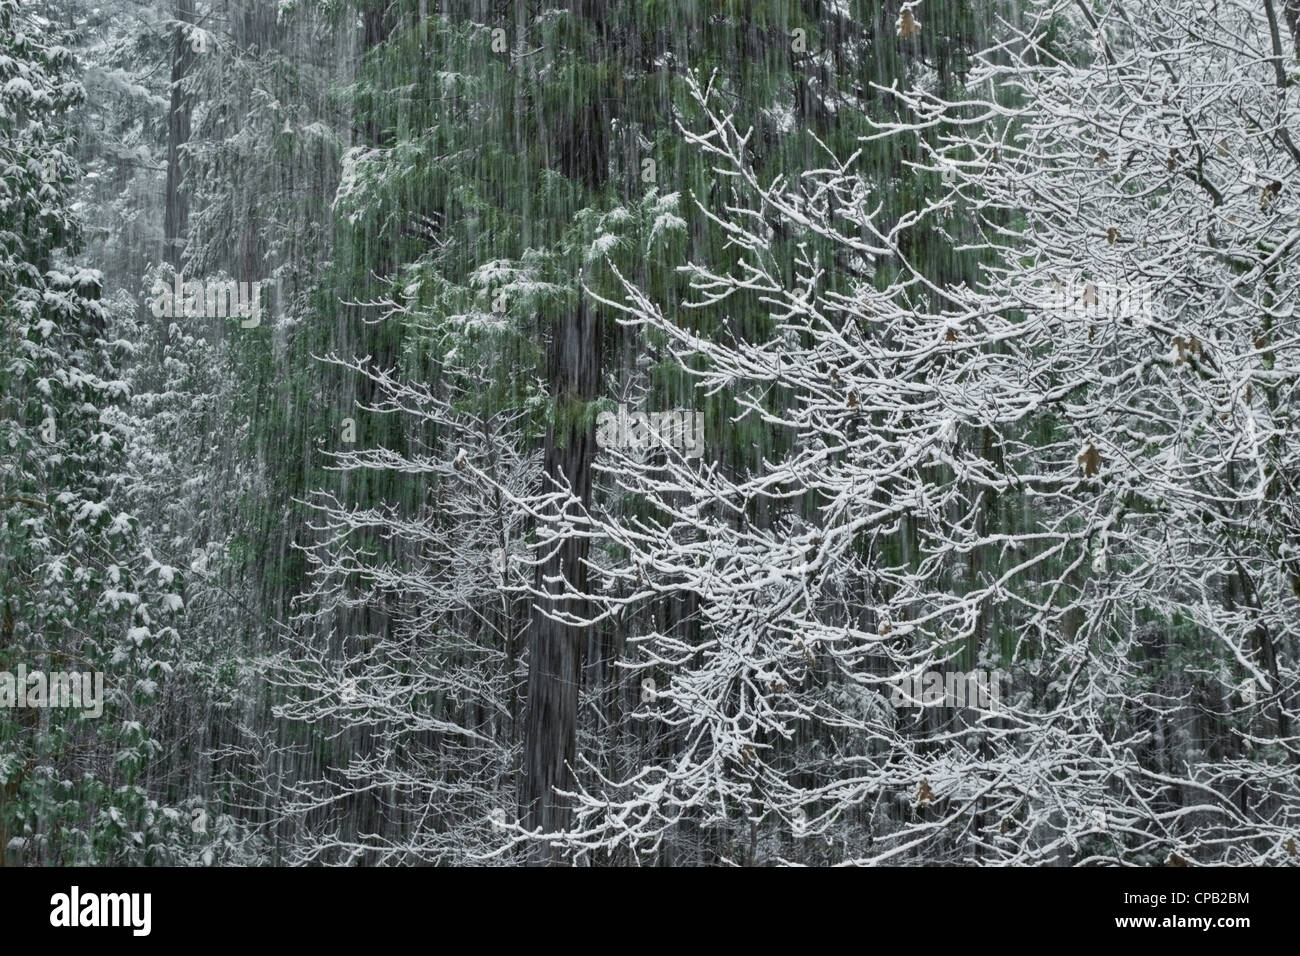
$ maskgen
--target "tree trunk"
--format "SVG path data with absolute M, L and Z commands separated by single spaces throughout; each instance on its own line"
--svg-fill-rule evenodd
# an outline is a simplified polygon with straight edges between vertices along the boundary
M 182 172 L 180 162 L 181 149 L 188 142 L 191 132 L 190 104 L 182 89 L 182 83 L 192 68 L 196 55 L 184 31 L 178 28 L 175 34 L 171 68 L 170 99 L 168 115 L 167 165 L 164 232 L 164 258 L 178 274 L 181 270 L 188 212 L 186 199 L 181 190 Z M 176 20 L 187 23 L 195 23 L 194 0 L 176 0 Z M 165 345 L 170 343 L 170 319 L 164 319 L 163 340 Z
M 568 827 L 570 810 L 555 790 L 571 788 L 584 638 L 581 628 L 548 618 L 546 611 L 584 614 L 586 609 L 579 603 L 546 598 L 532 608 L 528 637 L 529 667 L 520 814 L 526 828 L 552 834 Z M 600 320 L 583 302 L 559 322 L 550 350 L 550 378 L 556 414 L 546 438 L 544 476 L 545 488 L 563 487 L 588 507 L 591 494 L 591 465 L 595 448 L 595 430 L 582 406 L 595 397 L 599 380 Z M 587 591 L 587 575 L 584 563 L 589 551 L 588 538 L 575 535 L 564 540 L 536 569 L 535 586 L 546 594 L 561 595 L 565 590 Z M 534 866 L 557 861 L 550 844 L 537 844 L 530 857 Z

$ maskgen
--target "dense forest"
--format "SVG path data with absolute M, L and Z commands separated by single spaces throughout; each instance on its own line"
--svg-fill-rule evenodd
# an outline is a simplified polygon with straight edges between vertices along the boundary
M 1295 865 L 1300 813 L 1300 0 L 0 0 L 0 865 L 448 865 Z

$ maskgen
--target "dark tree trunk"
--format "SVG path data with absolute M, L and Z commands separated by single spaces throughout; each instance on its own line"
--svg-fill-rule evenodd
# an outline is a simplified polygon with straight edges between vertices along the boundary
M 181 150 L 188 141 L 191 133 L 191 105 L 181 86 L 193 66 L 196 54 L 183 30 L 179 28 L 175 32 L 171 69 L 170 96 L 168 116 L 167 167 L 165 192 L 164 257 L 176 273 L 181 272 L 188 213 L 186 198 L 182 190 Z M 194 0 L 176 0 L 176 20 L 187 23 L 196 23 Z M 164 319 L 163 339 L 164 345 L 169 344 L 171 319 Z
M 192 68 L 196 55 L 183 31 L 178 28 L 175 35 L 172 60 L 168 125 L 168 148 L 164 234 L 166 243 L 165 258 L 176 271 L 180 271 L 188 211 L 181 185 L 182 172 L 180 164 L 180 153 L 191 134 L 191 119 L 190 104 L 182 89 L 182 83 Z M 177 0 L 176 19 L 188 23 L 195 23 L 194 0 Z
M 552 619 L 545 613 L 585 615 L 586 603 L 562 599 L 564 592 L 586 593 L 588 538 L 571 534 L 535 569 L 536 590 L 557 597 L 539 600 L 531 610 L 527 639 L 528 667 L 520 805 L 521 819 L 527 829 L 551 834 L 568 828 L 572 810 L 555 791 L 572 788 L 579 698 L 587 636 L 582 628 Z M 546 437 L 543 489 L 565 488 L 587 508 L 591 497 L 591 466 L 595 451 L 595 426 L 585 413 L 585 405 L 596 397 L 600 381 L 602 333 L 599 318 L 582 299 L 574 311 L 566 312 L 556 325 L 549 352 L 549 380 L 555 415 Z M 609 114 L 599 97 L 590 94 L 585 102 L 573 106 L 566 115 L 542 121 L 543 156 L 559 157 L 562 174 L 596 192 L 607 184 Z M 609 56 L 622 47 L 604 22 L 604 5 L 596 0 L 571 0 L 570 9 L 596 32 Z M 559 862 L 554 848 L 543 842 L 534 845 L 529 861 L 537 866 Z M 544 142 L 553 135 L 559 142 Z
M 528 634 L 529 667 L 520 814 L 527 828 L 549 833 L 567 828 L 571 812 L 555 790 L 571 788 L 582 664 L 583 630 L 549 618 L 544 612 L 581 614 L 586 610 L 580 602 L 552 599 L 539 601 L 532 610 Z M 581 408 L 595 397 L 599 380 L 601 336 L 599 318 L 584 302 L 559 322 L 550 349 L 550 381 L 557 414 L 546 438 L 544 476 L 547 488 L 565 487 L 587 507 L 591 497 L 591 465 L 595 448 L 595 429 Z M 548 594 L 562 595 L 566 590 L 584 592 L 587 587 L 586 559 L 590 548 L 585 536 L 568 536 L 536 569 L 535 587 Z M 534 865 L 556 861 L 551 846 L 539 844 L 531 855 Z

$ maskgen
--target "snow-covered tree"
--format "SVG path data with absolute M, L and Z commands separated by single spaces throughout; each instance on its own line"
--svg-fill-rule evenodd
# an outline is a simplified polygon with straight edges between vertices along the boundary
M 1295 825 L 1295 505 L 1288 491 L 1297 449 L 1291 416 L 1294 274 L 1294 55 L 1272 4 L 1146 3 L 1141 18 L 1121 4 L 1031 3 L 978 60 L 963 98 L 936 94 L 923 79 L 890 91 L 899 112 L 863 144 L 905 136 L 924 148 L 898 175 L 923 185 L 915 210 L 892 217 L 853 156 L 831 156 L 796 177 L 755 175 L 747 136 L 702 93 L 707 123 L 682 135 L 713 158 L 731 196 L 706 210 L 744 254 L 735 269 L 690 266 L 698 306 L 758 297 L 770 311 L 772 333 L 758 340 L 696 335 L 633 283 L 606 305 L 662 339 L 703 396 L 729 391 L 740 414 L 708 424 L 715 437 L 751 415 L 791 441 L 753 474 L 739 475 L 668 452 L 642 462 L 614 455 L 609 481 L 653 506 L 638 522 L 599 514 L 569 523 L 611 543 L 597 569 L 601 613 L 620 616 L 658 593 L 687 593 L 705 624 L 697 643 L 652 628 L 629 639 L 628 665 L 650 682 L 640 717 L 676 731 L 671 751 L 623 778 L 584 782 L 573 849 L 652 848 L 687 821 L 731 832 L 729 859 L 998 862 L 1263 862 L 1281 857 Z M 904 674 L 971 668 L 1002 669 L 1012 682 L 996 708 L 898 710 L 889 683 Z M 916 235 L 936 227 L 983 265 L 968 281 L 943 280 Z M 777 231 L 807 239 L 792 275 L 771 252 Z M 846 273 L 856 278 L 846 293 L 832 284 Z
M 288 827 L 290 863 L 467 863 L 488 859 L 517 803 L 522 633 L 528 619 L 524 579 L 532 576 L 525 539 L 527 513 L 519 504 L 537 484 L 538 461 L 526 451 L 526 412 L 492 411 L 491 347 L 474 359 L 474 334 L 461 332 L 457 368 L 434 386 L 418 385 L 394 369 L 377 369 L 367 360 L 329 358 L 367 381 L 375 397 L 354 413 L 363 423 L 394 415 L 406 436 L 406 451 L 372 446 L 350 420 L 336 450 L 326 451 L 339 478 L 336 491 L 317 491 L 310 500 L 312 544 L 306 548 L 312 578 L 284 650 L 268 663 L 269 683 L 282 692 L 276 714 L 295 725 L 317 728 L 325 741 L 301 752 L 290 746 L 298 770 L 275 796 L 282 825 Z M 383 478 L 400 478 L 402 494 L 376 501 L 370 490 Z M 391 303 L 393 316 L 406 309 Z
M 67 39 L 43 16 L 8 0 L 0 5 L 0 293 L 4 363 L 0 376 L 0 664 L 3 671 L 102 673 L 104 686 L 103 714 L 92 715 L 91 707 L 0 710 L 0 781 L 0 831 L 5 851 L 24 862 L 162 862 L 182 823 L 148 791 L 148 765 L 160 746 L 150 712 L 158 698 L 178 635 L 173 623 L 182 606 L 176 569 L 155 559 L 139 537 L 138 519 L 116 506 L 114 490 L 125 438 L 109 411 L 128 397 L 126 384 L 115 374 L 125 344 L 113 340 L 111 314 L 101 299 L 102 275 L 76 265 L 81 230 L 71 202 L 78 172 L 66 136 L 67 117 L 83 95 Z

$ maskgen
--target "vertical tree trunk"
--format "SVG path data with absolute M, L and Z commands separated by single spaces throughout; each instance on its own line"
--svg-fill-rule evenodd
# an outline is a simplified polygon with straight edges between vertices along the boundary
M 165 258 L 176 270 L 180 270 L 188 211 L 184 196 L 180 188 L 182 172 L 180 166 L 180 152 L 191 135 L 191 119 L 190 104 L 182 89 L 182 82 L 188 75 L 194 63 L 196 55 L 183 31 L 178 28 L 175 34 L 172 60 L 168 122 L 166 198 L 164 232 L 166 245 Z M 176 0 L 176 20 L 188 23 L 195 23 L 194 0 Z
M 571 770 L 576 750 L 577 715 L 586 636 L 581 628 L 555 620 L 545 612 L 585 615 L 584 603 L 542 598 L 531 609 L 527 643 L 529 655 L 522 779 L 520 783 L 521 818 L 526 828 L 551 834 L 568 828 L 571 810 L 555 791 L 572 787 Z M 546 437 L 543 475 L 544 489 L 565 488 L 586 507 L 591 499 L 591 465 L 595 450 L 594 422 L 589 420 L 584 408 L 597 394 L 601 369 L 601 327 L 599 318 L 582 299 L 574 310 L 565 313 L 557 324 L 549 352 L 549 381 L 555 412 Z M 607 182 L 609 118 L 599 97 L 588 90 L 581 104 L 570 104 L 567 115 L 541 119 L 544 156 L 554 156 L 544 140 L 558 134 L 560 172 L 597 193 Z M 576 535 L 567 537 L 535 570 L 535 586 L 539 592 L 558 596 L 567 591 L 586 592 L 589 539 Z M 610 56 L 618 46 L 603 20 L 604 8 L 598 0 L 570 0 L 570 10 L 593 28 Z M 529 858 L 533 866 L 558 862 L 554 849 L 547 843 L 535 844 Z
M 191 119 L 190 104 L 182 89 L 182 82 L 191 70 L 196 56 L 183 30 L 179 28 L 175 32 L 171 69 L 170 98 L 168 115 L 167 168 L 165 192 L 164 258 L 176 272 L 180 273 L 188 213 L 186 198 L 181 189 L 182 172 L 180 162 L 181 149 L 187 143 L 191 133 Z M 195 23 L 194 0 L 176 0 L 176 20 L 187 23 Z M 171 320 L 164 320 L 163 345 L 169 344 Z
M 529 667 L 520 814 L 526 828 L 549 833 L 565 829 L 570 821 L 570 810 L 555 790 L 569 788 L 576 745 L 577 716 L 584 636 L 580 628 L 551 619 L 545 611 L 583 614 L 585 609 L 569 601 L 540 599 L 532 610 L 528 634 Z M 595 448 L 594 428 L 582 406 L 595 397 L 600 376 L 600 320 L 584 302 L 559 322 L 550 350 L 550 379 L 556 414 L 546 438 L 544 476 L 547 487 L 564 486 L 587 507 L 591 494 L 591 465 Z M 585 592 L 588 580 L 584 562 L 590 549 L 587 537 L 569 536 L 536 570 L 535 584 L 540 591 L 558 595 L 569 589 Z M 539 843 L 530 859 L 535 865 L 556 862 L 551 846 Z

